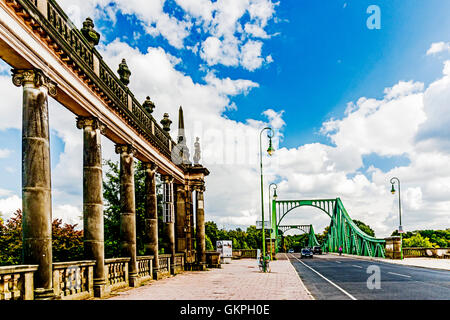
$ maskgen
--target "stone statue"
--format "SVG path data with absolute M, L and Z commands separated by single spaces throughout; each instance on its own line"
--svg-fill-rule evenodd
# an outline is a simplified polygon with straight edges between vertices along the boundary
M 194 144 L 194 158 L 193 156 L 194 164 L 197 165 L 198 165 L 201 158 L 201 152 L 200 148 L 199 137 L 196 137 L 196 142 Z

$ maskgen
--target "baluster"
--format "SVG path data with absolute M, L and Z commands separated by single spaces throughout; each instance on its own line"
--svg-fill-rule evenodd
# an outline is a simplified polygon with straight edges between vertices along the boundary
M 20 299 L 20 289 L 18 283 L 21 276 L 21 274 L 17 273 L 18 274 L 14 274 L 12 280 L 12 289 L 11 287 L 12 298 L 13 300 L 17 300 Z

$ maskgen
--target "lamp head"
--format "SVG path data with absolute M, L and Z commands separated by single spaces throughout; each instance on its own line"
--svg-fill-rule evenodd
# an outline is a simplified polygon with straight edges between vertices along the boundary
M 278 198 L 277 194 L 276 189 L 274 189 L 273 199 L 276 200 L 277 200 L 277 196 Z
M 393 195 L 397 192 L 396 191 L 393 183 L 392 186 L 391 192 Z
M 267 151 L 270 157 L 271 156 L 272 156 L 275 151 L 275 150 L 272 145 L 272 138 L 270 138 L 269 145 L 269 147 Z

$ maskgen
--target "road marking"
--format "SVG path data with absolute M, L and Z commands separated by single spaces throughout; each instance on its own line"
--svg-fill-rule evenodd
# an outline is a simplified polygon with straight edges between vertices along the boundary
M 364 267 L 357 265 L 352 265 L 354 267 L 363 269 L 362 268 Z
M 334 261 L 337 263 L 341 264 L 341 262 L 339 261 Z
M 294 256 L 293 256 L 297 261 L 301 263 L 308 268 L 317 274 L 328 282 L 334 286 L 339 290 L 345 294 L 353 300 L 357 300 L 356 298 L 333 282 L 318 272 L 317 271 L 306 264 L 304 263 Z
M 400 274 L 391 272 L 388 272 L 388 274 L 400 276 L 404 277 L 411 278 L 411 276 L 407 275 Z

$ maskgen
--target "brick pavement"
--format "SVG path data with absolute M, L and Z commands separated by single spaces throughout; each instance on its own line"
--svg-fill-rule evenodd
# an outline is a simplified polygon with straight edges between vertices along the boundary
M 295 269 L 288 260 L 271 261 L 271 273 L 260 273 L 255 259 L 243 259 L 241 260 L 234 260 L 229 264 L 223 264 L 221 269 L 212 269 L 202 272 L 187 272 L 156 281 L 138 288 L 116 293 L 110 300 L 309 300 L 313 299 L 303 284 Z

